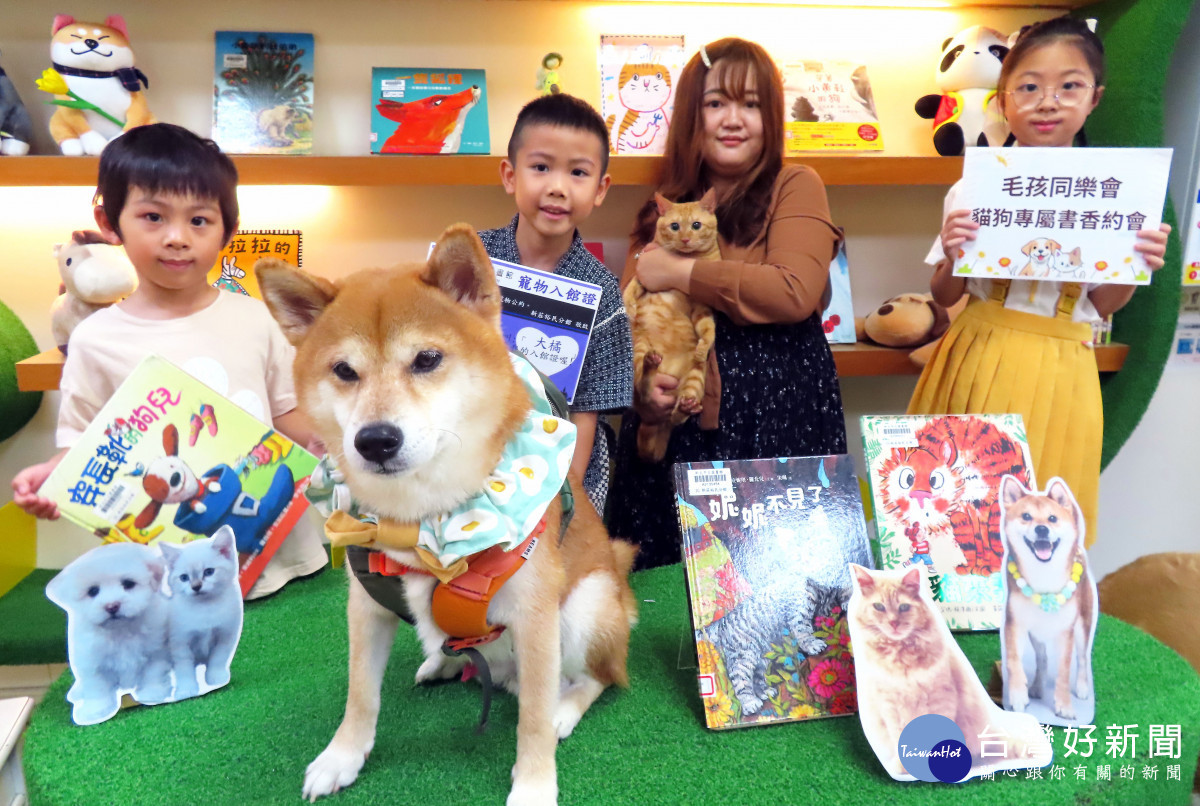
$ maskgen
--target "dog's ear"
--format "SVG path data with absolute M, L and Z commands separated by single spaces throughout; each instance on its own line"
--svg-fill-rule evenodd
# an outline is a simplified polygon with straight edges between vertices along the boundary
M 52 25 L 52 35 L 55 34 L 64 27 L 73 23 L 74 23 L 75 19 L 73 16 L 64 14 L 57 14 L 54 18 Z
M 162 506 L 162 502 L 157 500 L 151 499 L 135 519 L 134 524 L 138 529 L 145 529 L 151 525 L 157 517 Z
M 444 231 L 435 245 L 421 279 L 428 284 L 438 288 L 455 300 L 482 316 L 499 324 L 500 297 L 493 266 L 479 237 L 471 225 L 460 223 L 451 226 Z
M 1000 487 L 1001 499 L 1005 506 L 1011 506 L 1028 494 L 1028 490 L 1012 475 L 1006 475 L 1002 478 Z
M 874 589 L 875 581 L 868 570 L 862 566 L 854 563 L 849 563 L 849 567 L 852 573 L 852 577 L 856 587 L 864 594 L 870 593 Z
M 921 573 L 918 566 L 914 566 L 902 577 L 901 582 L 902 587 L 911 595 L 919 597 L 921 588 Z
M 1075 515 L 1078 523 L 1080 512 L 1072 492 L 1064 480 L 1059 477 L 1054 477 L 1048 482 L 1045 494 L 1061 507 L 1071 510 Z
M 942 336 L 948 329 L 950 322 L 948 310 L 930 299 L 926 301 L 932 312 L 933 316 L 933 324 L 929 334 L 930 340 L 936 339 Z
M 660 216 L 665 214 L 674 205 L 659 193 L 655 192 L 654 197 L 658 212 Z
M 338 292 L 337 285 L 323 278 L 313 276 L 281 260 L 274 258 L 263 258 L 256 262 L 253 268 L 268 309 L 280 326 L 286 338 L 294 345 L 300 345 L 310 328 Z
M 1053 240 L 1048 241 L 1048 245 L 1054 254 L 1058 254 L 1061 250 L 1061 245 L 1057 242 Z
M 148 549 L 145 562 L 147 571 L 151 579 L 151 589 L 156 592 L 160 591 L 163 578 L 166 572 L 166 564 L 162 556 Z
M 162 436 L 164 450 L 168 456 L 178 456 L 179 444 L 179 436 L 177 426 L 170 424 L 163 429 Z
M 1029 255 L 1035 246 L 1035 241 L 1030 241 L 1022 247 L 1021 252 L 1026 255 Z
M 74 573 L 70 563 L 46 585 L 45 591 L 47 596 L 53 603 L 67 611 L 71 595 L 71 591 L 74 587 Z
M 105 21 L 105 26 L 112 28 L 118 31 L 128 40 L 128 32 L 126 23 L 122 15 L 109 15 Z

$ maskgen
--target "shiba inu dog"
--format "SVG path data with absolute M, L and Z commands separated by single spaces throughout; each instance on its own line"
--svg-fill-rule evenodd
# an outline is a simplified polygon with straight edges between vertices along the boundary
M 1054 674 L 1053 713 L 1074 725 L 1077 713 L 1071 696 L 1088 701 L 1092 696 L 1091 652 L 1097 614 L 1096 592 L 1084 552 L 1084 526 L 1080 510 L 1068 486 L 1059 478 L 1051 479 L 1043 495 L 1027 489 L 1012 475 L 1001 480 L 1002 532 L 1005 545 L 1005 579 L 1008 590 L 1003 636 L 1006 707 L 1019 712 L 1048 693 L 1049 674 Z M 1035 677 L 1029 682 L 1023 660 L 1031 649 L 1034 654 Z
M 1024 277 L 1028 276 L 1039 278 L 1048 276 L 1055 268 L 1057 259 L 1061 250 L 1061 245 L 1054 240 L 1043 238 L 1036 238 L 1026 243 L 1021 250 L 1030 260 L 1020 272 L 1020 276 Z
M 130 128 L 155 122 L 141 90 L 147 83 L 145 76 L 134 65 L 134 52 L 130 46 L 125 21 L 120 15 L 109 15 L 104 23 L 78 22 L 71 16 L 59 14 L 54 18 L 50 51 L 54 69 L 61 75 L 70 91 L 124 124 L 120 126 L 108 117 L 90 109 L 79 109 L 57 106 L 49 124 L 51 134 L 65 156 L 99 155 L 108 142 Z
M 476 84 L 458 93 L 433 95 L 417 100 L 403 103 L 388 99 L 381 100 L 375 107 L 382 116 L 399 124 L 396 130 L 387 140 L 380 153 L 458 153 L 467 116 L 480 100 L 482 91 Z
M 447 229 L 424 265 L 359 272 L 338 283 L 305 274 L 279 261 L 260 261 L 255 269 L 267 304 L 296 348 L 295 377 L 299 401 L 363 510 L 409 525 L 444 515 L 479 492 L 531 406 L 531 397 L 513 367 L 499 327 L 500 297 L 490 261 L 475 231 L 462 223 Z M 635 554 L 632 545 L 610 539 L 586 496 L 575 494 L 575 514 L 559 542 L 561 504 L 555 486 L 555 498 L 546 511 L 544 535 L 529 558 L 489 602 L 487 623 L 508 627 L 499 640 L 480 647 L 496 678 L 518 695 L 517 756 L 508 804 L 554 804 L 557 800 L 555 747 L 608 684 L 627 685 L 626 660 L 629 631 L 636 619 L 636 604 L 626 579 Z M 373 599 L 351 573 L 348 612 L 351 656 L 346 714 L 329 745 L 306 769 L 304 797 L 315 799 L 353 783 L 375 743 L 381 683 L 399 617 Z M 415 675 L 418 682 L 455 676 L 464 664 L 440 652 L 447 635 L 435 623 L 431 602 L 440 590 L 436 578 L 409 572 L 400 579 L 426 657 Z M 387 557 L 414 570 L 424 567 L 415 551 L 374 545 Z

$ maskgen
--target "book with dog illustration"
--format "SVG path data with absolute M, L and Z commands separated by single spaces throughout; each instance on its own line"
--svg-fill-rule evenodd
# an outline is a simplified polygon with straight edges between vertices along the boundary
M 230 525 L 235 537 L 241 590 L 244 596 L 308 505 L 303 493 L 318 459 L 216 391 L 162 358 L 148 355 L 124 381 L 45 482 L 41 494 L 55 501 L 64 516 L 95 534 L 104 543 L 128 541 L 145 544 L 161 541 L 180 543 L 215 534 L 222 526 Z
M 674 480 L 699 671 L 699 686 L 708 728 L 723 729 L 856 713 L 857 708 L 854 669 L 845 617 L 852 585 L 847 563 L 870 564 L 870 547 L 853 459 L 848 455 L 679 463 L 674 467 Z
M 822 325 L 828 341 L 832 343 L 856 343 L 856 335 L 847 256 L 844 242 L 839 245 L 838 251 L 830 265 L 830 279 L 831 295 L 829 304 L 822 314 Z
M 372 154 L 490 154 L 486 76 L 484 70 L 435 67 L 374 67 L 372 71 L 372 102 L 370 145 Z
M 975 239 L 963 245 L 954 264 L 955 276 L 1027 279 L 1056 282 L 1148 284 L 1152 274 L 1141 254 L 1134 249 L 1139 229 L 1159 229 L 1167 186 L 1172 149 L 1130 148 L 966 148 L 959 207 L 972 210 L 972 219 L 979 224 Z
M 599 54 L 601 85 L 601 101 L 600 110 L 610 134 L 610 150 L 611 154 L 658 155 L 664 153 L 668 128 L 672 119 L 676 85 L 688 57 L 682 35 L 601 35 Z
M 866 416 L 861 418 L 863 445 L 876 522 L 876 535 L 873 548 L 880 569 L 887 570 L 917 567 L 952 630 L 997 630 L 1003 613 L 1004 592 L 999 495 L 1001 478 L 1009 474 L 1029 486 L 1035 482 L 1023 420 L 1019 414 L 926 416 L 922 415 Z
M 253 268 L 256 261 L 265 257 L 277 258 L 302 269 L 302 232 L 298 230 L 238 230 L 218 255 L 217 260 L 208 275 L 209 284 L 220 289 L 262 299 Z
M 225 152 L 236 154 L 312 154 L 313 146 L 314 40 L 313 34 L 239 31 L 216 31 L 215 36 L 215 57 L 212 137 Z
M 784 64 L 782 69 L 785 108 L 785 154 L 792 155 L 815 151 L 883 151 L 883 139 L 866 66 L 855 62 L 836 60 L 799 60 Z

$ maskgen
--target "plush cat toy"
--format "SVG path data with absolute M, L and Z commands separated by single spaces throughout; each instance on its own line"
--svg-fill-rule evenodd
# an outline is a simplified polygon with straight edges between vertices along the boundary
M 137 284 L 137 276 L 132 265 L 120 247 L 109 244 L 96 231 L 75 231 L 70 243 L 55 246 L 55 253 L 64 290 L 51 306 L 52 334 L 60 350 L 65 354 L 71 331 L 85 318 L 97 310 L 118 301 L 133 291 Z
M 13 156 L 27 155 L 32 137 L 32 124 L 31 119 L 14 86 L 2 67 L 0 67 L 0 155 Z
M 125 21 L 120 15 L 109 15 L 104 23 L 78 22 L 71 16 L 59 14 L 53 19 L 51 47 L 52 70 L 48 70 L 38 84 L 40 89 L 55 93 L 58 107 L 49 123 L 50 132 L 65 156 L 99 155 L 109 141 L 131 128 L 156 121 L 147 106 L 142 87 L 149 85 L 145 75 L 134 66 L 134 53 L 130 46 Z
M 972 26 L 944 40 L 936 80 L 941 93 L 922 96 L 915 104 L 916 113 L 923 118 L 933 120 L 933 139 L 935 150 L 941 156 L 960 156 L 966 146 L 1003 146 L 1008 132 L 996 95 L 1002 61 L 1009 51 L 1006 37 L 993 29 L 982 26 Z

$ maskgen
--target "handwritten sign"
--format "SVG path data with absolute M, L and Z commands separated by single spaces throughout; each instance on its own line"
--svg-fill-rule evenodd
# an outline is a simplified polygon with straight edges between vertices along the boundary
M 1150 283 L 1151 271 L 1134 247 L 1139 229 L 1157 229 L 1161 221 L 1172 149 L 1089 148 L 967 148 L 960 207 L 972 209 L 972 218 L 980 225 L 975 241 L 966 243 L 956 259 L 954 274 L 960 276 L 1143 285 Z

